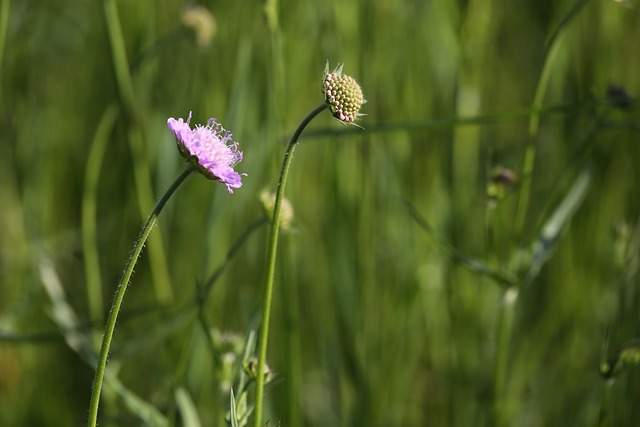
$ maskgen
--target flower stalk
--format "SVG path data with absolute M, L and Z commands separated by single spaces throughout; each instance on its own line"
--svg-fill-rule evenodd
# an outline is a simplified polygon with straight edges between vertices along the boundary
M 237 172 L 232 168 L 242 160 L 243 153 L 238 150 L 238 143 L 232 140 L 232 135 L 214 119 L 209 119 L 207 126 L 196 125 L 192 130 L 189 123 L 191 118 L 191 112 L 186 122 L 182 119 L 168 118 L 167 125 L 174 135 L 179 152 L 187 161 L 189 165 L 164 194 L 158 202 L 145 223 L 135 244 L 128 262 L 118 285 L 112 306 L 106 324 L 95 374 L 89 410 L 88 427 L 95 427 L 97 422 L 97 416 L 102 385 L 105 373 L 106 365 L 115 326 L 122 302 L 134 268 L 151 231 L 157 222 L 157 218 L 167 201 L 187 177 L 194 171 L 198 171 L 207 178 L 225 184 L 230 194 L 233 188 L 238 188 L 242 186 L 241 178 L 243 174 Z
M 102 386 L 106 368 L 107 360 L 119 311 L 132 274 L 135 266 L 146 241 L 151 231 L 157 222 L 158 216 L 169 199 L 177 189 L 192 172 L 196 170 L 196 167 L 190 164 L 173 183 L 160 199 L 145 223 L 135 244 L 117 288 L 113 303 L 106 324 L 101 346 L 93 384 L 89 410 L 88 427 L 95 427 L 97 424 L 97 417 Z
M 263 298 L 263 308 L 259 341 L 258 363 L 256 381 L 256 390 L 254 418 L 254 427 L 260 427 L 263 408 L 265 377 L 265 369 L 270 316 L 275 271 L 276 257 L 280 225 L 280 213 L 285 189 L 293 153 L 298 143 L 299 138 L 306 127 L 314 117 L 330 106 L 324 102 L 309 113 L 300 124 L 290 140 L 285 153 L 276 191 L 274 207 L 268 244 L 266 279 Z
M 346 125 L 352 125 L 359 126 L 354 122 L 363 115 L 359 110 L 366 101 L 359 85 L 352 77 L 342 74 L 343 65 L 339 65 L 330 73 L 327 61 L 323 78 L 322 91 L 324 95 L 324 102 L 312 110 L 299 125 L 287 146 L 277 186 L 271 219 L 271 227 L 268 244 L 267 253 L 266 280 L 263 298 L 263 306 L 259 344 L 258 362 L 256 380 L 254 427 L 261 427 L 263 407 L 265 379 L 266 374 L 265 370 L 270 316 L 279 230 L 281 226 L 281 209 L 283 205 L 285 187 L 293 153 L 298 143 L 299 138 L 306 127 L 313 118 L 327 108 L 335 119 Z

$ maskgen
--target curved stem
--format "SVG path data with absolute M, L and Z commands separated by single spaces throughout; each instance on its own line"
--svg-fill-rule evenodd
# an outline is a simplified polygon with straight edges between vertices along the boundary
M 131 276 L 140 254 L 149 235 L 156 223 L 159 214 L 168 200 L 189 174 L 195 170 L 195 166 L 189 165 L 162 196 L 158 202 L 144 225 L 134 246 L 130 257 L 118 285 L 112 306 L 106 324 L 95 374 L 92 391 L 89 410 L 88 427 L 95 427 L 97 424 L 97 416 L 102 385 L 105 373 L 106 365 L 115 326 L 121 305 Z
M 310 121 L 324 109 L 328 108 L 328 104 L 323 103 L 310 112 L 300 124 L 293 135 L 285 153 L 276 192 L 268 246 L 266 273 L 266 280 L 263 299 L 263 307 L 260 336 L 257 374 L 256 383 L 256 399 L 254 415 L 254 427 L 260 427 L 262 414 L 265 382 L 265 368 L 271 304 L 275 271 L 275 266 L 280 220 L 280 209 L 292 156 L 301 134 Z

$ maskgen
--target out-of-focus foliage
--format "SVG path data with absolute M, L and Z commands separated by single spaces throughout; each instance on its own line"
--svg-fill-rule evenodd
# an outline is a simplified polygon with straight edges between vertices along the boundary
M 367 100 L 360 129 L 342 127 L 326 113 L 312 123 L 295 155 L 286 194 L 296 213 L 280 244 L 268 362 L 273 376 L 266 393 L 270 426 L 493 426 L 640 425 L 640 387 L 636 340 L 640 335 L 638 269 L 640 254 L 640 110 L 634 99 L 640 91 L 640 4 L 634 0 L 548 1 L 257 1 L 199 2 L 210 14 L 185 1 L 70 1 L 0 0 L 0 426 L 72 426 L 85 424 L 93 373 L 94 353 L 115 287 L 140 226 L 156 200 L 185 166 L 165 121 L 193 113 L 194 124 L 215 116 L 233 134 L 243 152 L 243 186 L 230 196 L 223 186 L 194 175 L 182 186 L 164 210 L 132 280 L 115 334 L 100 414 L 100 425 L 226 425 L 232 400 L 236 416 L 250 414 L 252 391 L 243 367 L 253 348 L 262 296 L 267 228 L 260 193 L 274 190 L 286 140 L 306 113 L 323 101 L 322 74 L 327 60 L 358 80 Z M 496 171 L 507 171 L 514 180 L 496 181 Z

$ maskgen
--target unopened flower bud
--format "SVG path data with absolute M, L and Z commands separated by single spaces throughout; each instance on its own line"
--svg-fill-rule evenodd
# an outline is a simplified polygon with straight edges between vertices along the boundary
M 512 170 L 504 168 L 496 168 L 491 174 L 487 187 L 487 194 L 490 200 L 495 202 L 502 200 L 511 192 L 516 188 L 518 181 L 517 175 Z
M 344 65 L 339 65 L 333 72 L 329 73 L 327 62 L 323 83 L 323 92 L 325 96 L 325 100 L 330 107 L 334 117 L 343 122 L 354 124 L 356 119 L 364 115 L 360 113 L 361 107 L 366 101 L 359 85 L 353 77 L 341 73 Z
M 247 375 L 253 380 L 257 379 L 258 371 L 258 360 L 256 357 L 252 357 L 244 363 L 243 367 Z M 265 384 L 268 384 L 273 378 L 273 374 L 268 366 L 265 362 L 264 368 Z
M 190 6 L 183 12 L 182 19 L 182 23 L 184 26 L 193 30 L 195 36 L 196 44 L 201 47 L 207 47 L 215 35 L 217 28 L 215 19 L 212 13 L 207 8 L 197 5 L 199 6 Z
M 280 226 L 282 230 L 286 230 L 290 228 L 294 217 L 294 210 L 289 200 L 285 197 L 283 197 L 280 207 Z M 265 190 L 260 195 L 260 200 L 267 217 L 272 220 L 274 211 L 275 199 L 275 194 Z

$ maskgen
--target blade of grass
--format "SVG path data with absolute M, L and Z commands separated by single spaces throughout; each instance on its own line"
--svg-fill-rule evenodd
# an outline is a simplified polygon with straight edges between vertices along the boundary
M 236 407 L 236 403 L 234 395 L 233 388 L 231 388 L 230 393 L 230 419 L 232 427 L 239 427 L 237 416 Z
M 87 160 L 82 201 L 82 233 L 85 267 L 85 274 L 90 321 L 96 325 L 101 325 L 104 317 L 104 307 L 97 238 L 97 225 L 96 218 L 98 186 L 102 163 L 110 135 L 120 110 L 115 104 L 111 104 L 104 112 L 96 131 Z M 95 348 L 99 348 L 101 337 L 101 333 L 95 330 L 93 338 Z
M 113 374 L 115 366 L 110 366 L 105 375 L 105 382 L 109 387 L 113 388 L 120 397 L 127 408 L 139 418 L 146 426 L 153 427 L 168 427 L 169 423 L 166 417 L 164 417 L 160 411 L 152 405 L 142 399 L 123 385 L 121 381 Z
M 552 34 L 548 44 L 545 60 L 537 85 L 532 106 L 533 113 L 530 118 L 528 132 L 528 138 L 522 165 L 521 184 L 517 209 L 514 221 L 515 241 L 516 245 L 520 244 L 523 237 L 525 220 L 530 197 L 532 176 L 535 164 L 536 150 L 535 140 L 539 130 L 541 116 L 537 111 L 541 110 L 548 85 L 551 77 L 551 73 L 561 47 L 568 26 L 577 15 L 580 10 L 587 4 L 589 0 L 578 0 L 561 21 L 558 26 Z
M 573 185 L 563 200 L 551 216 L 544 225 L 537 239 L 532 246 L 531 251 L 531 261 L 526 275 L 523 284 L 526 285 L 532 282 L 537 276 L 544 265 L 550 258 L 557 244 L 562 233 L 566 228 L 585 198 L 590 186 L 592 174 L 591 169 L 587 168 L 580 173 Z
M 201 423 L 198 415 L 196 407 L 191 397 L 188 393 L 183 387 L 179 387 L 175 392 L 175 398 L 177 402 L 180 412 L 182 423 L 181 425 L 185 427 L 201 427 Z
M 121 98 L 130 121 L 130 128 L 128 134 L 128 138 L 133 160 L 133 170 L 135 187 L 138 195 L 140 213 L 143 218 L 153 207 L 153 187 L 151 183 L 149 167 L 146 160 L 143 146 L 144 138 L 138 111 L 136 107 L 134 87 L 129 65 L 117 7 L 115 0 L 104 0 L 104 11 L 111 48 L 114 70 Z M 173 300 L 173 293 L 161 234 L 159 229 L 148 241 L 150 262 L 156 298 L 161 302 L 167 302 Z
M 41 281 L 52 303 L 52 316 L 56 324 L 63 335 L 68 346 L 80 355 L 82 359 L 92 367 L 96 365 L 97 359 L 92 349 L 92 345 L 88 337 L 81 333 L 81 328 L 76 313 L 67 301 L 62 284 L 50 260 L 43 258 L 39 265 Z M 117 367 L 112 364 L 105 372 L 105 384 L 115 390 L 122 400 L 126 407 L 148 426 L 155 427 L 168 427 L 168 420 L 152 405 L 145 401 L 125 387 L 116 376 Z

